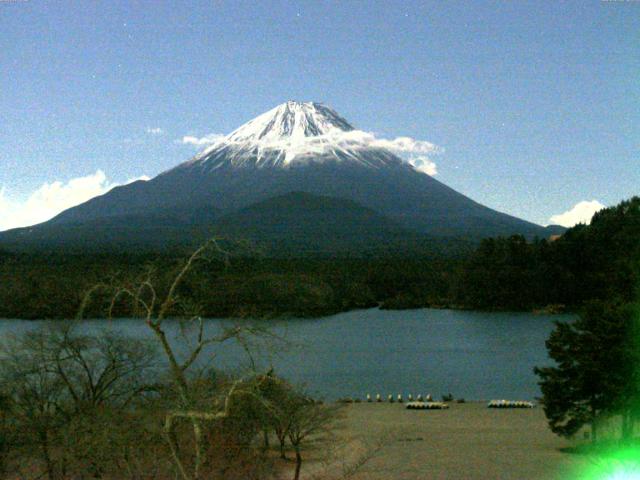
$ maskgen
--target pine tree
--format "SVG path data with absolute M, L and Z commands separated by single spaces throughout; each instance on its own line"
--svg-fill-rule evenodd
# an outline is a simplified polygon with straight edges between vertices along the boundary
M 573 322 L 558 322 L 546 343 L 549 355 L 557 364 L 552 367 L 536 367 L 534 371 L 540 378 L 545 413 L 552 431 L 562 436 L 570 437 L 586 425 L 591 425 L 593 441 L 597 440 L 597 423 L 602 416 L 621 415 L 623 437 L 631 436 L 639 398 L 638 367 L 640 363 L 637 329 L 637 311 L 633 306 L 600 302 L 593 302 L 587 305 L 579 319 Z

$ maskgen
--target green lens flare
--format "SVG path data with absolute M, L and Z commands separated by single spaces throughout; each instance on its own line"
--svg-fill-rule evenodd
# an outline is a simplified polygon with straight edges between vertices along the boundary
M 616 472 L 604 478 L 607 480 L 625 480 L 640 479 L 640 474 L 637 472 L 628 472 L 622 471 L 624 472 Z
M 640 480 L 640 447 L 635 446 L 618 449 L 590 456 L 589 466 L 586 470 L 575 477 L 575 480 Z

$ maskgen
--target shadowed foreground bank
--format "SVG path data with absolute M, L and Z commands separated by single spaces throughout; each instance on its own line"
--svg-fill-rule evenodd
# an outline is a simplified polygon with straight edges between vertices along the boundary
M 487 409 L 485 403 L 452 404 L 450 410 L 436 411 L 406 410 L 402 404 L 364 403 L 349 405 L 341 434 L 348 441 L 347 454 L 356 452 L 363 443 L 372 442 L 377 438 L 384 438 L 381 449 L 351 478 L 360 480 L 369 479 L 446 479 L 485 480 L 489 479 L 570 480 L 577 479 L 580 472 L 595 461 L 585 456 L 564 453 L 559 449 L 572 445 L 549 431 L 542 409 Z

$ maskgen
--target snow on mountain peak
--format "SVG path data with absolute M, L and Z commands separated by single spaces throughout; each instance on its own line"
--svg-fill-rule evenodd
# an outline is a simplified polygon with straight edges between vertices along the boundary
M 193 158 L 186 165 L 198 165 L 210 171 L 225 166 L 237 167 L 250 166 L 263 167 L 270 166 L 281 167 L 312 162 L 319 163 L 328 161 L 341 162 L 353 162 L 374 168 L 407 162 L 391 152 L 410 152 L 414 150 L 422 154 L 435 151 L 436 147 L 428 142 L 416 141 L 407 137 L 390 140 L 378 139 L 371 133 L 356 129 L 335 111 L 322 103 L 288 101 L 260 115 L 241 126 L 228 135 L 220 138 Z
M 243 125 L 226 137 L 227 142 L 246 142 L 250 141 L 266 143 L 286 139 L 301 139 L 307 137 L 314 137 L 339 132 L 355 130 L 347 121 L 330 108 L 320 103 L 288 101 L 257 117 Z

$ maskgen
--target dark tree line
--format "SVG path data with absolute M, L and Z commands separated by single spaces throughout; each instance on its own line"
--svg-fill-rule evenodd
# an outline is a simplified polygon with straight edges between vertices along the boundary
M 238 256 L 228 266 L 216 261 L 196 266 L 190 276 L 180 287 L 180 295 L 200 305 L 202 316 L 212 317 L 271 316 L 293 315 L 302 317 L 326 315 L 351 309 L 372 307 L 381 303 L 404 307 L 448 303 L 450 279 L 456 260 L 421 258 L 341 259 L 298 258 L 285 259 Z M 106 254 L 95 256 L 59 253 L 6 254 L 0 264 L 0 318 L 54 319 L 74 317 L 83 295 L 95 283 L 107 281 L 117 282 L 123 279 L 143 275 L 153 267 L 158 291 L 166 291 L 173 275 L 181 263 L 184 254 L 138 255 L 124 255 Z M 104 313 L 94 309 L 86 315 L 98 316 Z M 175 308 L 171 315 L 182 315 Z
M 460 304 L 472 308 L 525 310 L 552 305 L 563 305 L 572 310 L 578 310 L 587 302 L 597 300 L 632 302 L 637 298 L 637 281 L 640 270 L 640 196 L 596 213 L 590 225 L 579 225 L 570 229 L 556 240 L 539 240 L 528 242 L 520 236 L 484 240 L 479 247 L 463 265 L 458 276 L 458 288 L 456 296 Z
M 640 198 L 635 197 L 616 206 L 597 213 L 589 226 L 579 225 L 570 229 L 557 239 L 540 239 L 529 241 L 520 236 L 486 239 L 473 252 L 461 251 L 455 256 L 413 251 L 409 254 L 366 258 L 336 257 L 316 257 L 274 258 L 257 256 L 251 251 L 239 251 L 230 266 L 213 263 L 199 266 L 181 287 L 180 294 L 201 306 L 201 315 L 213 317 L 244 316 L 320 316 L 356 308 L 379 306 L 386 308 L 450 307 L 454 308 L 528 310 L 555 306 L 577 311 L 587 301 L 617 298 L 623 301 L 631 301 L 634 294 L 640 253 Z M 58 252 L 17 253 L 0 251 L 0 318 L 69 318 L 74 316 L 83 293 L 95 283 L 110 277 L 114 281 L 143 274 L 152 266 L 157 273 L 156 281 L 160 291 L 167 288 L 185 252 L 140 253 L 106 252 L 100 255 Z

